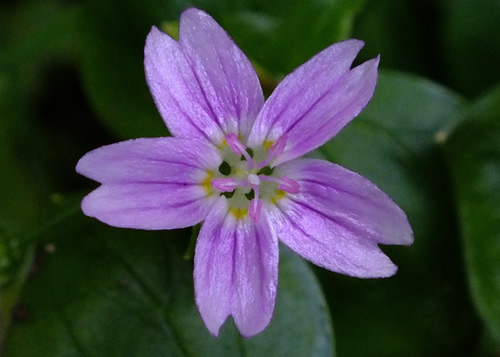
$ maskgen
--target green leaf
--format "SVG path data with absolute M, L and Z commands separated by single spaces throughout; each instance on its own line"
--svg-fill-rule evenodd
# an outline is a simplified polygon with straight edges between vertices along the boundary
M 361 11 L 354 24 L 353 34 L 355 38 L 363 39 L 366 43 L 366 47 L 361 53 L 360 57 L 364 60 L 372 58 L 379 54 L 381 55 L 380 67 L 410 72 L 428 76 L 440 74 L 440 69 L 434 49 L 435 45 L 433 40 L 434 34 L 434 20 L 435 2 L 416 0 L 403 1 L 397 0 L 386 0 L 384 1 L 373 1 L 367 2 L 367 6 Z M 421 16 L 422 9 L 425 9 L 425 17 Z
M 75 33 L 74 28 L 70 26 L 78 16 L 78 8 L 72 7 L 62 9 L 53 2 L 45 0 L 24 3 L 13 11 L 2 13 L 3 22 L 0 27 L 0 36 L 11 39 L 0 52 L 0 112 L 2 116 L 0 123 L 0 161 L 2 165 L 0 172 L 0 185 L 5 188 L 0 193 L 0 227 L 12 234 L 31 228 L 42 215 L 43 208 L 47 203 L 53 183 L 47 168 L 53 168 L 53 155 L 41 124 L 41 115 L 37 101 L 47 89 L 44 83 L 40 83 L 46 66 L 54 58 L 68 56 L 73 47 L 69 43 Z M 36 24 L 32 21 L 40 13 L 44 14 Z
M 317 0 L 308 1 L 294 0 L 280 0 L 278 1 L 240 1 L 228 11 L 213 12 L 216 19 L 220 19 L 221 24 L 237 42 L 250 58 L 266 69 L 276 74 L 287 74 L 323 49 L 334 43 L 350 37 L 355 16 L 365 4 L 366 0 L 331 0 L 327 1 Z
M 30 269 L 33 258 L 34 247 L 20 247 L 17 240 L 6 236 L 5 232 L 1 232 L 0 235 L 0 325 L 0 341 L 3 341 L 10 324 L 12 313 L 17 305 L 17 301 L 22 290 L 23 285 Z M 0 353 L 2 344 L 0 343 Z
M 500 74 L 497 68 L 500 61 L 500 20 L 500 3 L 496 0 L 456 0 L 452 1 L 444 1 L 443 16 L 441 49 L 445 64 L 444 69 L 454 87 L 462 93 L 472 97 L 476 96 L 484 92 L 500 80 Z
M 32 60 L 34 56 L 42 57 L 46 56 L 50 56 L 55 53 L 70 52 L 75 48 L 75 20 L 79 15 L 80 7 L 76 5 L 64 5 L 56 0 L 29 0 L 22 2 L 17 6 L 2 8 L 2 22 L 0 26 L 0 31 L 9 36 L 3 37 L 1 44 L 9 48 L 15 48 L 14 52 L 19 55 L 18 59 L 23 60 L 23 55 L 25 61 Z M 11 53 L 2 53 L 3 57 Z
M 153 18 L 146 16 L 138 1 L 132 9 L 132 2 L 100 1 L 86 1 L 80 22 L 82 37 L 82 51 L 81 63 L 84 83 L 92 104 L 105 125 L 121 138 L 129 138 L 163 136 L 169 134 L 157 111 L 146 84 L 143 66 L 143 55 L 145 39 L 150 28 L 154 23 Z M 163 14 L 168 17 L 168 12 L 158 11 Z
M 76 38 L 73 24 L 79 15 L 79 8 L 75 6 L 62 6 L 57 2 L 48 0 L 21 2 L 18 6 L 2 7 L 0 26 L 1 47 L 0 58 L 0 112 L 2 116 L 0 123 L 0 184 L 2 188 L 0 195 L 0 341 L 2 341 L 8 327 L 11 314 L 31 265 L 34 248 L 29 240 L 21 242 L 19 237 L 26 237 L 26 232 L 36 229 L 51 213 L 51 199 L 55 189 L 62 190 L 67 187 L 62 183 L 61 174 L 67 167 L 64 158 L 68 152 L 73 152 L 75 146 L 57 145 L 67 138 L 66 133 L 59 135 L 62 131 L 54 130 L 49 119 L 42 113 L 46 106 L 56 101 L 57 113 L 63 112 L 67 105 L 65 96 L 50 97 L 52 87 L 43 82 L 47 69 L 55 59 L 66 62 L 74 54 Z M 74 164 L 70 161 L 71 173 Z M 72 145 L 76 142 L 68 140 Z
M 446 144 L 447 157 L 451 168 L 464 242 L 464 252 L 470 288 L 477 308 L 485 322 L 497 342 L 497 348 L 500 344 L 500 206 L 500 85 L 495 90 L 475 104 L 467 114 L 465 120 L 457 129 Z
M 38 254 L 36 268 L 25 287 L 20 302 L 25 317 L 15 321 L 7 337 L 4 356 L 60 356 L 75 355 L 98 356 L 150 356 L 157 355 L 180 356 L 238 356 L 243 355 L 308 356 L 332 356 L 332 332 L 327 309 L 317 282 L 306 263 L 285 249 L 281 249 L 280 280 L 275 315 L 269 327 L 261 335 L 245 340 L 239 335 L 232 320 L 225 323 L 218 338 L 212 337 L 203 324 L 194 302 L 192 272 L 192 262 L 182 258 L 188 242 L 189 230 L 169 232 L 147 232 L 112 228 L 79 215 L 61 224 L 59 230 L 48 233 L 44 238 L 46 249 Z
M 461 253 L 454 214 L 453 199 L 447 177 L 446 166 L 438 144 L 457 123 L 460 113 L 467 107 L 460 97 L 442 87 L 421 78 L 392 72 L 382 72 L 374 98 L 365 110 L 334 138 L 321 149 L 321 153 L 330 159 L 367 177 L 393 198 L 407 214 L 414 232 L 415 242 L 411 247 L 382 247 L 399 267 L 398 273 L 392 278 L 380 280 L 360 280 L 320 272 L 337 334 L 337 348 L 339 355 L 370 356 L 390 355 L 394 356 L 459 355 L 475 333 L 477 326 L 473 310 L 468 299 L 461 263 Z
M 183 10 L 194 5 L 208 11 L 228 32 L 252 60 L 274 74 L 286 74 L 332 43 L 349 36 L 354 16 L 366 0 L 324 0 L 303 1 L 299 0 L 261 1 L 235 1 L 225 0 L 216 2 L 196 1 L 180 1 L 175 4 L 164 1 L 106 1 L 91 0 L 86 3 L 81 25 L 83 54 L 81 63 L 84 81 L 92 102 L 104 123 L 120 137 L 129 138 L 167 135 L 167 130 L 157 111 L 145 82 L 143 64 L 143 50 L 146 37 L 152 25 L 171 29 Z

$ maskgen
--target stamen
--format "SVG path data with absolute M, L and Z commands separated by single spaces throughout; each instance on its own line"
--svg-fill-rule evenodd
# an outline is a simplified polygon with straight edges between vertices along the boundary
M 279 189 L 289 193 L 293 193 L 295 194 L 300 192 L 300 186 L 298 182 L 294 180 L 284 176 L 281 177 L 282 182 L 279 187 Z
M 254 168 L 255 164 L 250 154 L 247 151 L 245 146 L 239 141 L 238 136 L 234 133 L 230 133 L 226 135 L 226 142 L 233 152 L 239 155 L 243 155 L 248 163 L 249 170 Z
M 286 145 L 288 138 L 289 137 L 285 134 L 281 136 L 276 142 L 269 150 L 270 155 L 274 156 L 272 157 L 277 157 L 282 154 Z
M 257 223 L 260 217 L 262 206 L 262 201 L 259 199 L 253 198 L 255 199 L 252 199 L 249 206 L 249 210 L 248 212 L 252 220 L 256 223 Z
M 272 203 L 287 195 L 286 193 L 297 194 L 300 190 L 300 186 L 298 182 L 285 176 L 279 178 L 272 176 L 273 171 L 272 162 L 282 154 L 286 146 L 288 138 L 286 134 L 281 136 L 271 147 L 271 142 L 266 142 L 264 146 L 268 154 L 264 160 L 258 163 L 254 162 L 252 151 L 245 146 L 239 139 L 237 134 L 233 133 L 226 134 L 225 140 L 231 151 L 237 155 L 242 155 L 241 160 L 247 160 L 247 169 L 241 166 L 236 166 L 234 173 L 235 177 L 224 177 L 211 180 L 211 185 L 227 198 L 231 198 L 233 194 L 244 195 L 249 201 L 248 210 L 248 214 L 255 223 L 259 221 L 262 209 L 263 202 L 259 196 L 259 191 L 261 182 L 271 182 L 278 186 L 271 198 Z M 230 165 L 224 161 L 219 168 L 219 172 L 223 175 L 229 175 L 233 174 Z M 239 187 L 244 187 L 247 189 L 240 191 L 235 191 Z M 240 208 L 232 208 L 239 213 Z M 237 218 L 243 215 L 235 214 Z M 269 193 L 269 190 L 264 191 Z
M 283 176 L 279 179 L 271 176 L 261 175 L 258 176 L 261 181 L 272 182 L 279 184 L 279 189 L 289 193 L 299 193 L 300 191 L 300 186 L 298 182 L 285 176 Z
M 249 214 L 252 219 L 255 223 L 257 223 L 260 217 L 261 210 L 262 206 L 262 202 L 259 198 L 259 188 L 260 180 L 258 176 L 254 174 L 249 174 L 247 179 L 251 186 L 254 192 L 254 198 L 250 201 L 249 208 Z
M 229 192 L 235 190 L 237 187 L 242 186 L 242 182 L 237 180 L 233 178 L 219 178 L 217 179 L 213 179 L 211 182 L 212 186 L 216 189 L 222 192 Z
M 244 150 L 246 149 L 240 141 L 235 133 L 230 133 L 226 135 L 226 141 L 228 145 L 231 149 L 234 152 L 241 155 Z
M 284 133 L 273 145 L 269 150 L 268 155 L 264 160 L 257 164 L 256 168 L 261 169 L 267 166 L 276 158 L 283 153 L 285 147 L 287 142 L 288 136 Z

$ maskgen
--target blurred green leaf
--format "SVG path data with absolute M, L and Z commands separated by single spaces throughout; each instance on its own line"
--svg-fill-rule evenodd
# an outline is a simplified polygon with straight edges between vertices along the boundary
M 30 149 L 41 142 L 29 132 L 30 124 L 27 114 L 26 106 L 19 105 L 24 99 L 21 91 L 17 85 L 16 76 L 6 71 L 5 61 L 1 58 L 0 63 L 0 112 L 2 116 L 0 123 L 0 184 L 2 188 L 0 192 L 0 337 L 0 344 L 8 327 L 12 309 L 15 305 L 31 261 L 32 249 L 28 246 L 20 246 L 15 238 L 17 234 L 36 225 L 43 215 L 42 208 L 47 199 L 49 188 L 45 180 L 47 176 L 39 171 L 39 167 L 35 162 L 35 158 L 43 157 L 43 150 L 38 151 L 34 156 Z M 34 139 L 25 143 L 26 138 Z
M 3 41 L 0 53 L 0 112 L 2 116 L 0 123 L 0 183 L 5 189 L 0 192 L 0 227 L 6 230 L 8 235 L 16 235 L 32 229 L 48 216 L 47 206 L 50 202 L 50 195 L 64 186 L 61 170 L 66 153 L 78 150 L 76 146 L 77 141 L 69 139 L 71 133 L 60 131 L 69 127 L 55 122 L 58 115 L 63 116 L 66 122 L 72 122 L 75 118 L 65 111 L 69 106 L 74 105 L 76 101 L 52 92 L 53 88 L 48 74 L 50 69 L 71 61 L 77 51 L 78 38 L 75 24 L 80 15 L 80 8 L 76 6 L 62 6 L 59 1 L 49 0 L 23 2 L 3 13 L 0 31 Z M 46 107 L 54 102 L 55 112 L 46 113 Z M 73 108 L 76 112 L 82 108 Z M 73 166 L 74 159 L 69 165 Z
M 365 4 L 366 0 L 314 0 L 310 1 L 292 0 L 266 1 L 255 0 L 253 1 L 237 1 L 237 5 L 233 5 L 231 10 L 213 14 L 252 60 L 275 74 L 287 74 L 323 49 L 334 43 L 350 37 L 355 17 Z
M 21 1 L 18 6 L 3 11 L 0 23 L 0 32 L 2 39 L 0 55 L 1 70 L 18 77 L 16 85 L 26 91 L 34 90 L 40 79 L 40 75 L 44 67 L 52 61 L 62 59 L 67 60 L 75 58 L 79 51 L 80 39 L 77 25 L 81 14 L 81 7 L 76 5 L 66 6 L 62 5 L 60 1 L 54 0 Z
M 76 176 L 73 169 L 76 158 L 71 155 L 80 150 L 81 141 L 72 137 L 72 130 L 68 130 L 75 121 L 75 111 L 79 116 L 87 114 L 76 105 L 75 93 L 64 87 L 62 95 L 53 88 L 60 77 L 52 74 L 75 59 L 79 43 L 76 28 L 81 8 L 76 4 L 66 5 L 56 0 L 17 2 L 13 4 L 2 4 L 0 18 L 0 114 L 0 184 L 3 188 L 0 194 L 0 342 L 6 333 L 12 312 L 31 266 L 35 242 L 34 237 L 26 234 L 43 226 L 52 213 L 54 193 L 64 191 L 73 185 L 69 177 Z
M 360 13 L 355 22 L 353 31 L 354 37 L 361 39 L 366 42 L 366 47 L 361 54 L 361 59 L 365 60 L 381 54 L 381 67 L 396 70 L 406 71 L 432 77 L 441 77 L 442 70 L 435 43 L 435 27 L 437 2 L 430 0 L 385 0 L 383 1 L 370 1 Z
M 443 2 L 442 42 L 440 46 L 445 63 L 444 71 L 450 78 L 451 84 L 463 94 L 473 97 L 484 92 L 500 80 L 500 72 L 497 67 L 500 62 L 500 11 L 500 2 L 496 0 L 449 0 Z
M 179 1 L 174 4 L 167 1 L 146 2 L 128 1 L 106 1 L 91 0 L 86 2 L 84 15 L 81 22 L 82 36 L 82 68 L 86 87 L 93 103 L 103 121 L 120 137 L 129 138 L 166 135 L 167 131 L 155 107 L 145 82 L 143 66 L 143 50 L 146 37 L 152 25 L 160 26 L 178 21 L 181 11 L 191 6 L 197 6 L 209 12 L 231 35 L 251 59 L 274 74 L 285 74 L 304 62 L 316 53 L 334 42 L 346 38 L 350 33 L 354 16 L 366 0 L 324 0 L 304 1 L 299 0 L 261 1 L 233 1 L 225 0 L 216 2 L 196 1 Z
M 446 145 L 448 161 L 451 167 L 464 243 L 464 251 L 470 287 L 478 310 L 497 341 L 497 347 L 500 347 L 500 306 L 498 302 L 500 295 L 500 138 L 500 85 L 495 90 L 475 104 L 467 114 L 465 120 L 452 135 Z
M 33 99 L 43 62 L 64 46 L 55 40 L 57 33 L 68 26 L 67 17 L 60 16 L 49 1 L 41 1 L 35 4 L 31 2 L 15 8 L 16 11 L 2 13 L 0 32 L 4 47 L 0 53 L 0 112 L 2 116 L 0 123 L 0 185 L 5 188 L 0 194 L 0 226 L 10 234 L 28 228 L 40 215 L 41 208 L 48 200 L 49 190 L 47 181 L 48 173 L 44 172 L 43 164 L 47 162 L 47 144 L 40 136 Z M 42 13 L 43 16 L 35 17 L 34 13 Z M 72 11 L 70 18 L 74 18 Z
M 331 356 L 333 344 L 329 314 L 316 280 L 305 262 L 285 249 L 281 250 L 280 281 L 276 311 L 270 326 L 261 335 L 245 340 L 239 335 L 232 320 L 223 325 L 219 338 L 212 337 L 205 328 L 194 303 L 192 273 L 192 262 L 182 259 L 189 235 L 189 230 L 170 232 L 145 232 L 112 228 L 79 215 L 60 225 L 59 230 L 47 233 L 44 238 L 44 250 L 38 254 L 33 272 L 20 299 L 20 308 L 24 313 L 13 324 L 6 340 L 4 356 L 59 356 L 76 355 L 99 356 L 208 356 L 270 355 L 279 356 Z
M 410 247 L 382 247 L 400 268 L 395 277 L 382 280 L 360 280 L 320 272 L 336 331 L 338 354 L 348 356 L 411 356 L 462 355 L 466 348 L 477 342 L 477 324 L 467 295 L 461 262 L 461 249 L 456 226 L 452 196 L 445 163 L 438 142 L 443 141 L 450 129 L 456 125 L 461 112 L 466 108 L 465 102 L 458 96 L 442 87 L 421 78 L 392 72 L 382 72 L 374 98 L 367 108 L 337 136 L 320 150 L 326 157 L 367 177 L 393 198 L 407 214 L 414 231 L 415 243 Z
M 1 227 L 0 234 L 0 341 L 4 339 L 10 326 L 12 318 L 15 318 L 19 297 L 24 285 L 25 281 L 28 277 L 34 260 L 35 247 L 40 244 L 48 248 L 47 242 L 42 240 L 43 236 L 50 236 L 53 229 L 76 213 L 80 214 L 80 207 L 81 195 L 76 195 L 76 197 L 64 197 L 59 194 L 52 194 L 49 205 L 47 201 L 45 206 L 46 216 L 51 216 L 51 219 L 46 220 L 30 232 L 25 231 L 14 233 Z M 2 344 L 0 343 L 0 353 Z M 41 221 L 37 219 L 34 221 Z
M 159 115 L 147 88 L 144 75 L 143 62 L 144 42 L 150 27 L 154 24 L 154 19 L 146 13 L 142 2 L 124 1 L 90 1 L 84 3 L 84 13 L 80 21 L 80 28 L 82 36 L 82 53 L 81 62 L 84 84 L 91 101 L 101 120 L 120 137 L 127 138 L 165 136 L 168 132 Z M 164 15 L 168 17 L 168 11 L 161 11 Z

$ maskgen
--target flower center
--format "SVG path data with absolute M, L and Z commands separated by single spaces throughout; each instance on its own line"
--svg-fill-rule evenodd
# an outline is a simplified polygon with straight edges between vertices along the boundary
M 295 194 L 299 192 L 300 188 L 299 184 L 294 180 L 284 176 L 280 177 L 273 176 L 272 164 L 277 157 L 282 154 L 287 142 L 287 135 L 282 136 L 273 145 L 264 145 L 254 157 L 254 151 L 241 143 L 236 134 L 230 133 L 225 136 L 227 145 L 230 150 L 222 151 L 224 160 L 218 171 L 225 177 L 217 177 L 211 180 L 211 186 L 222 193 L 230 201 L 230 210 L 237 218 L 244 217 L 248 213 L 254 222 L 258 222 L 262 207 L 262 199 L 274 201 L 278 198 L 282 198 L 287 193 Z M 262 160 L 257 160 L 260 155 Z

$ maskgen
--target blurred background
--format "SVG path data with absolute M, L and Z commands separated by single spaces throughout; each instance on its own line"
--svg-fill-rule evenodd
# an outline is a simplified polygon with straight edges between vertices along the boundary
M 0 355 L 5 356 L 341 356 L 500 356 L 500 0 L 235 0 L 71 0 L 3 0 L 0 6 Z M 192 229 L 163 232 L 145 232 L 113 228 L 83 216 L 79 207 L 80 199 L 97 185 L 74 172 L 78 159 L 90 149 L 126 139 L 169 135 L 145 84 L 143 65 L 144 40 L 153 24 L 175 37 L 180 13 L 191 5 L 207 11 L 221 24 L 255 65 L 267 96 L 285 75 L 330 44 L 348 38 L 359 38 L 367 43 L 355 63 L 381 54 L 380 77 L 375 96 L 365 111 L 334 138 L 314 154 L 354 170 L 372 180 L 406 211 L 415 233 L 413 247 L 381 247 L 399 267 L 397 275 L 389 279 L 363 280 L 342 276 L 311 266 L 283 248 L 276 314 L 268 330 L 253 339 L 243 340 L 229 319 L 217 339 L 208 335 L 194 304 L 191 260 L 187 253 Z

